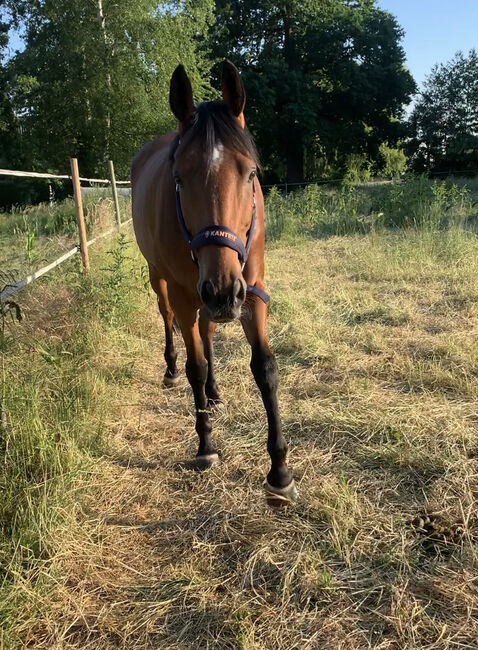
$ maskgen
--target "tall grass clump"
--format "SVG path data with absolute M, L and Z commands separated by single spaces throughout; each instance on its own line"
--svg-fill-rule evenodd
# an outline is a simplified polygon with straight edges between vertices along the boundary
M 382 192 L 378 192 L 374 202 L 379 202 L 383 215 L 384 225 L 391 228 L 424 227 L 438 228 L 452 224 L 457 225 L 462 225 L 465 219 L 473 213 L 473 204 L 471 192 L 466 186 L 459 187 L 456 183 L 430 181 L 424 176 L 412 176 L 406 177 L 405 182 L 384 187 Z
M 77 530 L 81 518 L 82 498 L 105 446 L 104 433 L 107 419 L 112 409 L 111 369 L 106 370 L 103 355 L 120 359 L 128 345 L 128 333 L 144 305 L 141 277 L 134 274 L 139 263 L 126 255 L 128 243 L 122 234 L 118 242 L 105 252 L 94 251 L 90 277 L 84 278 L 73 261 L 62 267 L 61 271 L 35 284 L 30 295 L 23 295 L 25 317 L 21 324 L 5 319 L 0 335 L 3 374 L 1 378 L 2 414 L 0 427 L 0 648 L 22 647 L 31 623 L 43 620 L 42 609 L 55 601 L 57 589 L 65 577 L 61 574 L 62 530 Z
M 311 185 L 287 195 L 282 195 L 276 188 L 272 188 L 266 198 L 265 212 L 266 216 L 266 232 L 268 240 L 272 241 L 283 240 L 292 240 L 307 237 L 313 237 L 366 231 L 361 218 L 361 209 L 365 199 L 362 191 L 356 186 L 349 183 L 339 188 L 328 189 L 315 185 Z
M 383 183 L 360 185 L 349 181 L 338 187 L 312 185 L 285 196 L 273 187 L 266 198 L 266 233 L 270 241 L 284 240 L 368 232 L 384 228 L 429 228 L 434 229 L 465 225 L 473 215 L 474 208 L 473 195 L 469 187 L 452 182 L 433 182 L 422 176 L 410 176 L 398 183 Z
M 27 230 L 34 232 L 36 236 L 51 236 L 58 235 L 77 236 L 77 226 L 74 200 L 71 197 L 60 202 L 44 203 L 22 207 L 14 207 L 8 212 L 2 214 L 0 221 L 0 236 L 23 233 Z M 112 200 L 103 192 L 97 191 L 89 193 L 83 197 L 83 204 L 87 229 L 89 234 L 101 223 L 109 220 L 113 213 L 112 208 Z M 129 200 L 119 196 L 120 205 L 125 214 Z

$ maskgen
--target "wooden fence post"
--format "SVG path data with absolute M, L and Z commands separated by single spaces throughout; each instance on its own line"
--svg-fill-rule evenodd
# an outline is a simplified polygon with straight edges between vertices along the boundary
M 82 200 L 78 167 L 78 163 L 76 158 L 71 158 L 70 161 L 71 165 L 72 179 L 77 219 L 80 239 L 80 250 L 85 274 L 89 271 L 89 258 L 87 244 L 85 220 L 84 219 Z
M 120 226 L 121 224 L 121 218 L 118 197 L 115 177 L 113 161 L 109 159 L 108 163 L 109 173 L 111 184 L 113 198 L 117 225 Z

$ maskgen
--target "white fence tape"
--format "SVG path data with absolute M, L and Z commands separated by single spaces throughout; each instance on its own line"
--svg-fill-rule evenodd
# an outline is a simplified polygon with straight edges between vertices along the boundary
M 0 175 L 19 177 L 35 178 L 56 179 L 71 179 L 71 175 L 59 175 L 46 173 L 30 172 L 15 170 L 0 169 Z M 109 184 L 112 182 L 108 179 L 101 179 L 80 177 L 79 181 L 89 182 L 94 183 Z M 116 181 L 116 184 L 123 184 L 130 185 L 130 181 Z
M 33 281 L 39 278 L 71 257 L 79 251 L 79 247 L 75 246 L 50 264 L 27 276 L 17 283 L 11 285 L 7 285 L 0 293 L 0 302 L 8 296 L 13 294 L 19 291 Z M 86 242 L 88 247 L 100 239 L 118 230 L 118 228 L 114 227 L 107 231 Z M 130 219 L 120 224 L 121 227 L 130 223 L 132 219 Z

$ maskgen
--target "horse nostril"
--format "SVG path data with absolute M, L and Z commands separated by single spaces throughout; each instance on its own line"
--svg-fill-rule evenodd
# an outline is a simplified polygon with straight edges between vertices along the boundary
M 209 304 L 213 299 L 216 293 L 215 288 L 211 281 L 205 280 L 202 285 L 200 291 L 200 297 L 202 301 L 205 305 Z
M 240 278 L 237 278 L 234 283 L 234 293 L 235 303 L 236 305 L 241 304 L 244 302 L 246 293 L 245 292 L 245 286 L 243 280 L 242 282 Z

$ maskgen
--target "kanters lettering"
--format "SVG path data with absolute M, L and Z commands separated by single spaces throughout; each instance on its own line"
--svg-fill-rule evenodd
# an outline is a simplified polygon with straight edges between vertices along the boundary
M 217 230 L 211 230 L 204 233 L 206 238 L 208 238 L 211 236 L 215 236 L 219 237 L 228 238 L 234 241 L 237 239 L 237 236 L 231 233 L 225 231 Z

